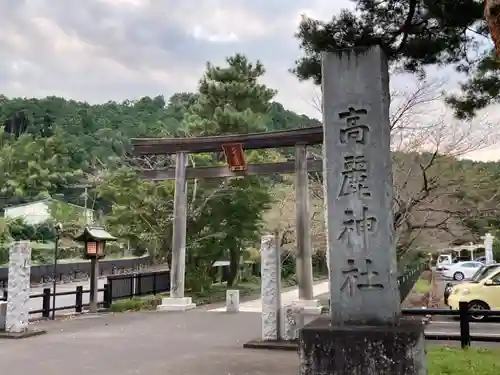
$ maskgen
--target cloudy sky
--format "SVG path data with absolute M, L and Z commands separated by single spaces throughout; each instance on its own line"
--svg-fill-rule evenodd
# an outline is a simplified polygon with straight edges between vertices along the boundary
M 56 95 L 94 103 L 110 100 L 134 99 L 146 95 L 170 95 L 179 91 L 194 91 L 207 61 L 220 62 L 227 56 L 237 52 L 245 53 L 252 59 L 260 59 L 267 68 L 266 83 L 279 90 L 278 100 L 291 110 L 317 117 L 320 115 L 311 103 L 318 92 L 309 84 L 301 84 L 288 70 L 299 55 L 298 42 L 293 36 L 302 13 L 327 19 L 342 8 L 353 6 L 349 0 L 185 0 L 181 1 L 165 0 L 0 0 L 0 85 L 2 93 L 9 96 L 37 96 Z M 412 86 L 411 78 L 398 78 L 392 81 L 401 87 Z M 493 156 L 479 156 L 486 159 Z

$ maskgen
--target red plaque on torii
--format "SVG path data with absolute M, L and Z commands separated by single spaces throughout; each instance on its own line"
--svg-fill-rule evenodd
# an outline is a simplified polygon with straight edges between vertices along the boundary
M 234 143 L 232 144 L 223 145 L 222 147 L 229 167 L 232 172 L 238 171 L 242 171 L 246 170 L 247 165 L 245 159 L 242 143 Z

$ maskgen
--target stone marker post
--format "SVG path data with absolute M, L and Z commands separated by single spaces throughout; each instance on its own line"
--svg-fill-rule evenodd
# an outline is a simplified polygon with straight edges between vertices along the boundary
M 261 238 L 261 288 L 262 310 L 262 340 L 278 340 L 280 337 L 280 307 L 281 303 L 280 298 L 280 262 L 279 249 L 276 242 L 276 237 L 273 235 L 266 235 Z
M 293 341 L 298 339 L 298 335 L 299 331 L 304 325 L 304 308 L 296 304 L 291 304 L 283 307 L 283 313 L 282 332 L 281 339 L 285 341 Z
M 29 241 L 22 241 L 13 243 L 10 252 L 8 278 L 8 295 L 5 328 L 5 332 L 13 334 L 20 334 L 24 333 L 28 330 L 29 316 L 30 277 L 31 265 L 31 249 Z
M 240 297 L 239 290 L 227 290 L 226 293 L 226 312 L 231 313 L 235 313 L 239 312 L 239 301 Z
M 485 250 L 486 264 L 490 264 L 494 263 L 495 260 L 493 254 L 493 246 L 494 236 L 493 236 L 489 233 L 487 233 L 484 237 L 484 244 Z
M 314 320 L 300 331 L 301 375 L 329 374 L 334 375 L 421 375 L 426 374 L 423 325 L 418 321 L 402 319 L 400 308 L 400 297 L 397 284 L 397 270 L 392 205 L 393 198 L 390 141 L 389 106 L 390 102 L 388 64 L 381 48 L 376 47 L 369 49 L 351 49 L 325 54 L 322 61 L 322 77 L 324 136 L 324 156 L 325 212 L 329 258 L 331 316 Z

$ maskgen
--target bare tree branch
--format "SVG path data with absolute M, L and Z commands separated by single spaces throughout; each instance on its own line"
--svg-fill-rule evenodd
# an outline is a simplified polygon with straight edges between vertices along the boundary
M 472 184 L 464 170 L 458 169 L 454 172 L 449 168 L 457 163 L 457 158 L 499 142 L 499 132 L 494 125 L 484 119 L 467 123 L 457 121 L 443 112 L 442 99 L 443 81 L 425 81 L 417 83 L 406 91 L 392 91 L 391 96 L 391 114 L 390 119 L 393 159 L 394 201 L 393 206 L 398 248 L 401 253 L 407 251 L 427 238 L 438 238 L 440 233 L 446 234 L 449 240 L 466 232 L 462 224 L 464 220 L 474 215 L 481 215 L 482 210 L 489 210 L 499 212 L 500 207 L 489 207 L 496 204 L 500 195 L 500 187 L 495 188 L 487 202 L 480 207 L 473 208 L 466 200 L 457 198 L 457 193 L 463 189 L 465 183 Z M 311 191 L 315 199 L 323 199 L 322 175 L 318 174 L 311 177 Z M 312 102 L 313 107 L 321 113 L 320 92 L 315 92 Z M 491 179 L 486 175 L 483 181 L 474 181 L 478 190 L 484 185 L 491 186 Z M 313 149 L 309 151 L 309 158 L 322 159 L 321 152 Z

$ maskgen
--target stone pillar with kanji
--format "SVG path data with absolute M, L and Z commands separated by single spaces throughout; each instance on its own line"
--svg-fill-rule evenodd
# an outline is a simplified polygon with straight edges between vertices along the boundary
M 325 54 L 322 61 L 322 75 L 324 142 L 325 221 L 327 229 L 330 289 L 330 316 L 319 318 L 304 327 L 300 332 L 301 375 L 329 374 L 334 375 L 426 375 L 423 325 L 418 321 L 404 319 L 401 315 L 400 295 L 398 290 L 396 248 L 392 208 L 393 198 L 389 111 L 389 78 L 387 61 L 380 47 L 367 49 L 351 49 Z

